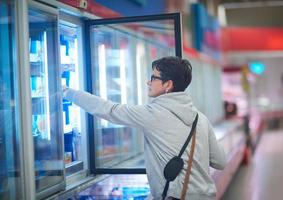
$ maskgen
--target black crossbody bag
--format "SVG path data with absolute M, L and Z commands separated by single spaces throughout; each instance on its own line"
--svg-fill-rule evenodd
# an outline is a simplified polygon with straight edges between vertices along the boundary
M 188 137 L 178 155 L 179 156 L 174 156 L 173 158 L 169 160 L 164 169 L 163 173 L 166 180 L 166 184 L 163 191 L 162 195 L 162 199 L 164 200 L 166 198 L 169 187 L 170 182 L 175 180 L 175 179 L 183 168 L 184 164 L 184 162 L 182 158 L 181 157 L 190 141 L 192 137 L 198 121 L 198 114 L 197 114 L 193 123 L 192 128 Z

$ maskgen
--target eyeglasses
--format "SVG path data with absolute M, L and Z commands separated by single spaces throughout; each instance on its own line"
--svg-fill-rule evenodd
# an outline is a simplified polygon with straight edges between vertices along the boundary
M 163 80 L 161 81 L 165 80 L 161 77 L 156 76 L 152 75 L 151 76 L 150 81 L 153 82 L 151 81 L 158 80 Z

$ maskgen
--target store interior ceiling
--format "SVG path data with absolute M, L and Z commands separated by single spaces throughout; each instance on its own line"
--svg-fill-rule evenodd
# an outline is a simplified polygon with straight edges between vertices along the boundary
M 272 28 L 279 29 L 283 28 L 283 0 L 215 0 L 218 4 L 218 12 L 220 7 L 222 8 L 222 11 L 224 11 L 225 21 L 222 25 L 227 27 L 260 28 Z M 226 55 L 227 62 L 233 65 L 237 66 L 241 66 L 248 62 L 252 60 L 266 61 L 267 59 L 274 60 L 282 58 L 282 51 L 264 51 L 262 52 L 257 52 L 231 53 Z
M 217 0 L 219 5 L 225 10 L 226 21 L 226 25 L 231 26 L 236 26 L 257 27 L 283 27 L 283 0 L 276 0 L 278 1 L 272 0 Z

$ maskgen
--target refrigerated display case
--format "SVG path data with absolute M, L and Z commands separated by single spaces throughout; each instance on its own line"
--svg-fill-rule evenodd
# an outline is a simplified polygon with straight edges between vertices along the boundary
M 83 76 L 79 69 L 79 47 L 81 39 L 81 33 L 80 35 L 81 28 L 77 25 L 67 21 L 60 20 L 59 28 L 60 36 L 60 61 L 61 80 L 62 86 L 66 86 L 75 89 L 80 89 L 82 88 L 81 84 Z M 66 168 L 66 175 L 69 175 L 84 169 L 84 159 L 82 155 L 82 117 L 82 113 L 80 108 L 71 102 L 63 99 L 63 119 L 64 141 L 64 160 Z
M 100 91 L 99 95 L 104 98 L 116 102 L 133 104 L 137 101 L 137 97 L 135 94 L 136 83 L 135 79 L 136 75 L 136 70 L 132 59 L 130 59 L 131 53 L 135 51 L 133 43 L 135 42 L 133 38 L 118 30 L 113 32 L 113 30 L 107 28 L 94 34 L 94 42 L 98 44 L 98 51 L 96 57 L 95 57 L 99 66 L 98 77 L 97 82 L 98 82 L 96 91 Z M 119 125 L 113 124 L 105 120 L 99 120 L 98 129 L 101 133 L 95 138 L 97 149 L 96 148 L 97 164 L 107 163 L 108 166 L 115 164 L 122 159 L 126 159 L 137 154 L 136 150 L 139 144 L 131 142 L 132 138 L 137 136 L 136 130 Z
M 80 199 L 112 199 L 112 200 L 116 199 L 123 200 L 134 199 L 143 200 L 147 198 L 150 193 L 150 189 L 148 183 L 147 177 L 145 174 L 141 174 L 125 175 L 120 174 L 118 175 L 112 175 L 105 179 L 94 184 L 82 191 L 75 196 Z
M 21 132 L 20 125 L 20 116 L 18 82 L 18 78 L 19 76 L 17 68 L 18 66 L 16 61 L 17 53 L 15 48 L 16 44 L 15 19 L 15 1 L 1 1 L 0 4 L 0 47 L 0 199 L 23 199 L 23 191 L 20 183 L 23 181 L 23 174 L 21 170 L 22 164 L 21 166 L 20 136 Z
M 146 83 L 152 71 L 151 62 L 156 59 L 162 56 L 170 56 L 174 55 L 181 56 L 181 43 L 180 18 L 179 14 L 167 14 L 161 15 L 108 19 L 90 20 L 86 22 L 86 45 L 87 65 L 92 67 L 87 69 L 88 81 L 87 87 L 88 91 L 105 99 L 119 103 L 133 105 L 146 103 L 148 101 Z M 91 170 L 95 173 L 145 173 L 143 154 L 143 136 L 140 130 L 122 125 L 113 124 L 103 119 L 94 119 L 89 115 L 90 133 L 90 152 L 96 152 L 90 156 Z
M 61 103 L 60 84 L 58 64 L 58 15 L 56 10 L 52 10 L 51 8 L 45 9 L 35 6 L 38 4 L 31 4 L 28 11 L 29 27 L 29 42 L 30 76 L 32 111 L 32 131 L 34 143 L 35 184 L 36 188 L 37 196 L 41 198 L 49 194 L 52 187 L 56 190 L 64 189 L 65 185 L 62 143 L 62 132 Z

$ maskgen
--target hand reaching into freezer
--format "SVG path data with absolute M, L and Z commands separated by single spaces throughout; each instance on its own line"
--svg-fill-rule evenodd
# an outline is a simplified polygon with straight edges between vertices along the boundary
M 62 85 L 63 98 L 67 97 L 66 96 L 66 93 L 69 88 L 65 85 Z

